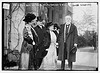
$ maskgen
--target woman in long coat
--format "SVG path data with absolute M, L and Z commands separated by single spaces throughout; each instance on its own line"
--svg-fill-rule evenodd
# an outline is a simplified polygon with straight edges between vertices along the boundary
M 20 54 L 19 68 L 19 69 L 23 69 L 21 70 L 26 69 L 24 70 L 28 69 L 32 69 L 35 65 L 34 59 L 35 53 L 35 48 L 37 41 L 38 43 L 38 38 L 34 29 L 32 26 L 36 21 L 36 16 L 33 14 L 28 13 L 25 17 L 25 18 L 26 19 L 22 20 L 26 22 L 25 27 L 23 30 L 23 40 Z

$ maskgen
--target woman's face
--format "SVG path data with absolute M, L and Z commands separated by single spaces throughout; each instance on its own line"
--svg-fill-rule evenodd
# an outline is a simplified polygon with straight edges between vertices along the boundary
M 54 25 L 53 25 L 49 27 L 49 30 L 54 30 Z
M 54 27 L 55 30 L 57 30 L 57 27 Z
M 33 27 L 36 26 L 36 22 L 37 18 L 36 18 L 29 23 L 29 24 L 33 26 Z
M 36 22 L 37 18 L 37 16 L 35 19 L 31 21 L 31 22 L 36 24 L 37 20 Z

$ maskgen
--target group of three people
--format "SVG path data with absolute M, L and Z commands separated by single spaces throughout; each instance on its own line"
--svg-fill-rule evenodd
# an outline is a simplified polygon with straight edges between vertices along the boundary
M 76 26 L 71 23 L 71 18 L 70 16 L 66 16 L 65 19 L 66 19 L 66 23 L 63 25 L 60 26 L 62 27 L 57 26 L 57 24 L 53 24 L 52 22 L 48 22 L 48 23 L 44 25 L 44 20 L 40 18 L 42 17 L 37 17 L 33 14 L 29 13 L 25 16 L 25 18 L 26 19 L 22 20 L 26 22 L 25 27 L 23 31 L 23 39 L 22 46 L 20 54 L 19 69 L 30 69 L 35 70 L 39 69 L 50 70 L 56 70 L 57 68 L 57 59 L 62 61 L 61 68 L 63 71 L 65 68 L 65 60 L 67 57 L 69 68 L 72 69 L 72 62 L 75 62 L 76 51 L 77 45 L 77 31 Z M 70 25 L 68 27 L 68 29 L 66 25 Z M 56 49 L 57 47 L 58 46 L 58 50 Z M 58 54 L 58 59 L 57 57 Z M 55 27 L 55 31 L 54 29 Z M 57 27 L 57 31 L 56 29 Z M 58 30 L 59 29 L 61 30 Z M 57 43 L 58 41 L 58 44 Z M 76 48 L 73 48 L 74 47 Z

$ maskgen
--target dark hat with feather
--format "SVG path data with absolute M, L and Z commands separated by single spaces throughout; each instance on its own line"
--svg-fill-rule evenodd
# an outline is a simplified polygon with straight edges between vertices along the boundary
M 30 13 L 29 13 L 24 17 L 26 18 L 22 21 L 28 22 L 26 23 L 30 22 L 36 18 L 36 16 L 34 14 Z

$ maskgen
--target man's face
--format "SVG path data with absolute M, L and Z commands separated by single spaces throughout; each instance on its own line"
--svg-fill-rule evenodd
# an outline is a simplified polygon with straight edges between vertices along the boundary
M 65 19 L 66 24 L 70 24 L 71 22 L 71 17 L 70 16 L 66 16 Z
M 37 25 L 42 26 L 43 25 L 42 22 L 38 21 L 37 24 Z

